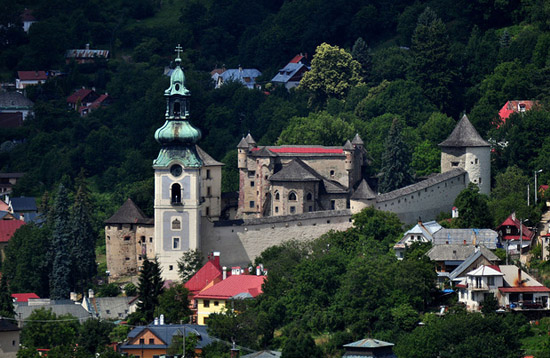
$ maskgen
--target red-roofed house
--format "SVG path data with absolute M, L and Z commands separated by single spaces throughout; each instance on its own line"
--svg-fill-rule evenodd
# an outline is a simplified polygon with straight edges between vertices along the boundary
M 208 317 L 211 313 L 218 313 L 224 310 L 227 304 L 230 299 L 239 299 L 254 298 L 262 293 L 262 286 L 267 276 L 245 275 L 233 275 L 204 290 L 195 296 L 197 303 L 197 323 L 202 325 L 206 324 Z
M 530 110 L 534 107 L 538 105 L 538 101 L 524 100 L 513 100 L 508 102 L 499 110 L 499 116 L 501 123 L 497 123 L 497 127 L 505 123 L 512 113 L 522 113 Z
M 88 114 L 92 111 L 102 106 L 108 105 L 110 102 L 110 98 L 108 94 L 98 94 L 92 89 L 81 88 L 69 96 L 66 101 L 69 107 L 79 112 L 82 117 Z
M 522 223 L 520 224 L 520 220 L 516 218 L 515 213 L 513 213 L 501 223 L 497 229 L 500 239 L 503 244 L 507 245 L 509 251 L 515 253 L 519 252 L 519 247 L 521 244 L 523 248 L 530 246 L 535 235 L 535 233 Z M 520 237 L 523 236 L 523 239 Z
M 45 83 L 48 77 L 46 71 L 18 71 L 16 81 L 16 89 L 23 89 L 30 85 L 35 85 Z
M 25 222 L 21 220 L 0 220 L 0 260 L 4 261 L 5 255 L 4 250 L 12 236 L 18 228 L 25 224 Z
M 29 30 L 32 24 L 33 24 L 37 21 L 35 17 L 33 15 L 33 10 L 29 9 L 24 9 L 23 13 L 21 15 L 21 20 L 23 24 L 23 30 L 28 33 Z
M 28 302 L 29 299 L 38 299 L 40 298 L 37 294 L 33 293 L 15 293 L 11 295 L 13 299 L 14 299 L 16 304 L 19 303 L 23 303 Z

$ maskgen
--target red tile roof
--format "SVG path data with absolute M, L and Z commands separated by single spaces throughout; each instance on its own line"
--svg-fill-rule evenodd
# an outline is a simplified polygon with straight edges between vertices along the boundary
M 500 224 L 497 230 L 500 230 L 504 226 L 511 226 L 515 227 L 519 230 L 520 226 L 520 222 L 516 217 L 515 219 L 515 214 L 511 214 L 505 221 Z M 528 227 L 521 223 L 522 228 L 523 240 L 530 240 L 534 237 L 534 233 Z M 520 238 L 519 231 L 517 235 L 502 234 L 502 239 L 507 240 L 519 240 Z
M 253 297 L 255 297 L 262 293 L 262 285 L 267 276 L 243 275 L 233 275 L 220 282 L 212 287 L 207 289 L 196 296 L 196 298 L 209 299 L 228 299 L 240 293 L 248 293 Z
M 520 112 L 518 107 L 522 107 L 522 110 L 525 111 L 531 110 L 537 103 L 535 101 L 525 100 L 512 100 L 514 101 L 509 101 L 501 108 L 499 112 L 499 117 L 504 124 L 512 113 L 516 113 Z
M 21 20 L 24 22 L 36 21 L 36 19 L 32 14 L 33 10 L 31 9 L 25 9 L 22 14 L 21 16 Z
M 76 104 L 79 100 L 81 101 L 89 95 L 94 92 L 93 90 L 89 89 L 82 88 L 71 94 L 67 99 L 67 103 L 71 103 Z
M 521 287 L 500 287 L 499 290 L 501 292 L 507 293 L 528 292 L 532 292 L 530 293 L 537 292 L 550 292 L 550 288 L 548 288 L 544 286 L 523 286 Z
M 222 269 L 219 263 L 219 257 L 215 257 L 214 259 L 209 261 L 194 275 L 186 282 L 184 286 L 193 294 L 198 293 L 211 282 L 216 279 L 221 279 L 223 274 Z
M 44 82 L 47 78 L 47 75 L 45 71 L 18 71 L 17 73 L 20 80 L 28 81 L 37 80 L 44 80 Z
M 29 299 L 38 299 L 40 298 L 37 294 L 33 293 L 15 293 L 11 295 L 13 299 L 14 298 L 15 298 L 17 303 L 26 302 L 28 302 Z
M 0 128 L 14 128 L 21 127 L 23 124 L 23 117 L 22 112 L 18 112 L 14 113 L 0 113 Z
M 291 147 L 271 148 L 270 146 L 269 151 L 276 153 L 305 153 L 326 154 L 330 154 L 334 153 L 339 154 L 343 153 L 343 148 L 334 148 L 312 147 Z M 251 151 L 257 151 L 262 148 L 252 148 Z
M 0 242 L 8 242 L 18 228 L 25 224 L 25 222 L 21 220 L 0 220 Z
M 298 63 L 305 57 L 301 54 L 297 55 L 289 62 L 292 63 Z

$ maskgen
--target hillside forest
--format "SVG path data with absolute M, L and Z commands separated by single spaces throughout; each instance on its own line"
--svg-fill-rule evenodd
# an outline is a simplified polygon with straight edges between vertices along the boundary
M 64 203 L 86 203 L 93 237 L 97 237 L 98 254 L 104 245 L 103 222 L 129 197 L 149 215 L 153 215 L 153 161 L 160 147 L 152 135 L 164 122 L 164 91 L 169 85 L 165 67 L 173 67 L 175 45 L 183 46 L 182 64 L 191 94 L 191 122 L 203 132 L 199 145 L 217 160 L 224 162 L 222 190 L 226 192 L 238 190 L 236 144 L 249 132 L 260 145 L 287 144 L 342 145 L 359 132 L 370 158 L 369 178 L 389 171 L 384 152 L 399 144 L 402 172 L 409 182 L 439 171 L 440 151 L 438 144 L 448 136 L 456 123 L 465 113 L 481 135 L 492 143 L 492 196 L 483 198 L 471 188 L 462 197 L 461 207 L 474 207 L 469 218 L 482 226 L 493 227 L 514 211 L 536 223 L 541 207 L 526 205 L 526 187 L 533 193 L 533 172 L 542 169 L 538 183 L 550 183 L 550 109 L 550 4 L 543 0 L 417 0 L 311 0 L 295 1 L 273 0 L 0 0 L 0 81 L 13 83 L 17 70 L 56 70 L 63 74 L 25 91 L 34 103 L 34 113 L 21 128 L 0 130 L 0 172 L 26 172 L 15 188 L 15 195 L 37 197 L 44 212 L 57 205 L 60 185 L 68 190 L 63 196 Z M 550 351 L 550 341 L 544 340 L 546 323 L 535 330 L 520 316 L 467 315 L 460 311 L 441 320 L 423 313 L 440 302 L 432 290 L 433 268 L 416 248 L 399 264 L 388 250 L 404 229 L 394 216 L 366 211 L 351 231 L 331 233 L 305 246 L 293 242 L 267 251 L 257 260 L 271 269 L 265 294 L 239 317 L 224 315 L 212 319 L 212 330 L 223 337 L 227 325 L 255 328 L 256 334 L 240 330 L 241 342 L 255 348 L 307 345 L 312 354 L 335 354 L 343 343 L 369 335 L 395 342 L 399 356 L 446 357 L 480 357 L 475 353 L 492 349 L 486 357 L 516 357 L 520 351 L 519 337 L 543 337 L 530 348 L 539 353 Z M 312 66 L 300 87 L 289 91 L 269 83 L 272 77 L 299 53 L 306 55 Z M 83 86 L 111 96 L 113 103 L 84 117 L 67 107 L 66 97 Z M 215 68 L 239 68 L 259 68 L 261 89 L 251 91 L 238 83 L 228 83 L 215 90 L 210 73 Z M 64 56 L 67 50 L 85 47 L 110 50 L 110 59 L 87 64 L 66 63 Z M 498 110 L 509 100 L 537 100 L 536 109 L 513 115 L 504 123 L 498 119 Z M 38 244 L 56 229 L 53 216 L 46 226 L 28 233 Z M 25 34 L 19 17 L 25 8 L 32 9 L 37 21 Z M 51 290 L 38 281 L 18 289 Z M 463 332 L 471 332 L 471 338 L 459 340 Z M 469 226 L 473 221 L 464 220 L 456 225 Z M 515 339 L 498 340 L 495 333 Z M 26 254 L 32 255 L 33 247 L 25 246 Z M 421 318 L 426 326 L 416 326 Z M 436 332 L 449 332 L 444 338 Z M 427 348 L 421 342 L 434 343 Z

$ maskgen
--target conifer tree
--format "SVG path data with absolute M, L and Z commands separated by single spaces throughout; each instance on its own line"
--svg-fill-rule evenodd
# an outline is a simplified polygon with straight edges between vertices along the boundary
M 72 269 L 73 284 L 77 292 L 85 290 L 97 272 L 95 250 L 95 234 L 92 226 L 90 214 L 90 195 L 83 172 L 82 170 L 77 180 L 77 191 L 71 217 L 72 239 L 73 241 L 71 247 Z
M 360 72 L 364 82 L 368 82 L 369 81 L 372 69 L 372 56 L 371 51 L 367 44 L 362 37 L 359 37 L 354 44 L 352 50 L 352 57 L 359 62 L 361 66 L 361 70 Z
M 8 285 L 6 276 L 2 275 L 0 282 L 0 317 L 7 318 L 15 318 L 15 313 L 13 305 L 13 301 L 12 299 L 10 290 Z
M 445 25 L 433 10 L 427 7 L 423 13 L 419 16 L 417 25 L 414 32 L 412 40 L 411 52 L 413 56 L 409 73 L 410 77 L 421 86 L 425 95 L 436 105 L 442 110 L 447 110 L 451 99 L 451 93 L 450 89 L 454 76 L 452 69 L 450 42 Z
M 156 257 L 153 261 L 152 261 L 145 257 L 139 276 L 138 287 L 139 302 L 138 303 L 138 311 L 141 312 L 147 321 L 151 321 L 154 316 L 155 309 L 159 304 L 159 297 L 163 292 L 164 281 L 162 279 L 160 266 Z
M 398 120 L 394 119 L 385 143 L 385 151 L 382 156 L 382 176 L 379 183 L 378 190 L 383 193 L 391 191 L 402 187 L 411 184 L 413 180 L 409 166 L 411 159 L 407 146 L 402 137 L 400 125 Z
M 60 183 L 54 207 L 54 225 L 52 239 L 52 248 L 54 255 L 52 271 L 50 278 L 50 297 L 53 299 L 64 299 L 69 298 L 71 278 L 71 267 L 70 246 L 72 243 L 71 237 L 69 201 L 67 189 Z

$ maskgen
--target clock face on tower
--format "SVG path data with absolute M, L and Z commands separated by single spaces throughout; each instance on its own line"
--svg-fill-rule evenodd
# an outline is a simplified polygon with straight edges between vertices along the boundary
M 170 173 L 175 177 L 179 177 L 182 173 L 182 167 L 178 164 L 174 164 L 176 165 L 172 165 L 170 169 Z

